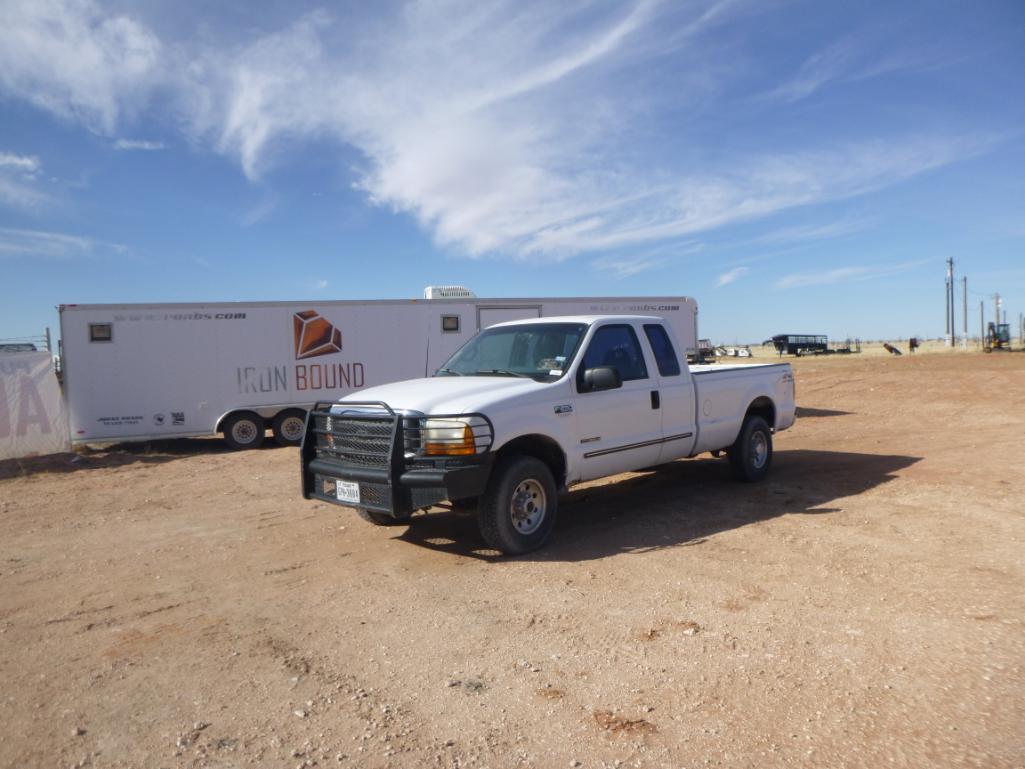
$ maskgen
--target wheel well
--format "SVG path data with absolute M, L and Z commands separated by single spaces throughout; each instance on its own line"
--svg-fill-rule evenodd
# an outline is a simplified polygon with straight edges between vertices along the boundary
M 497 457 L 499 461 L 505 457 L 515 455 L 523 455 L 535 457 L 546 464 L 552 472 L 555 481 L 558 488 L 563 488 L 566 482 L 567 464 L 565 455 L 561 448 L 555 440 L 547 436 L 538 434 L 531 434 L 518 437 L 503 445 L 497 452 Z
M 771 399 L 764 396 L 760 396 L 753 401 L 749 406 L 745 415 L 745 421 L 748 416 L 754 415 L 762 417 L 771 429 L 774 429 L 775 423 L 775 406 Z

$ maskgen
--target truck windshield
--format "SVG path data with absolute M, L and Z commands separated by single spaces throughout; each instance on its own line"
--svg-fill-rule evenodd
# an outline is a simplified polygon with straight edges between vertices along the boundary
M 584 323 L 537 323 L 489 328 L 483 331 L 464 345 L 436 372 L 436 376 L 520 376 L 546 382 L 554 381 L 562 377 L 572 361 L 586 328 Z

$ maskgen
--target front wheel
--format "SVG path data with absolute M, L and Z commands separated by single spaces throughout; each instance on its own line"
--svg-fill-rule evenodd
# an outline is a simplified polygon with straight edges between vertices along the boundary
M 495 469 L 487 489 L 480 499 L 478 511 L 478 520 L 481 533 L 488 545 L 507 555 L 520 554 L 542 547 L 554 528 L 557 510 L 557 489 L 551 472 L 547 465 L 534 457 L 520 456 L 501 462 Z
M 746 419 L 737 440 L 728 450 L 728 458 L 734 475 L 737 479 L 749 482 L 756 482 L 762 479 L 767 473 L 771 464 L 773 450 L 771 430 L 765 420 L 757 416 L 751 416 Z

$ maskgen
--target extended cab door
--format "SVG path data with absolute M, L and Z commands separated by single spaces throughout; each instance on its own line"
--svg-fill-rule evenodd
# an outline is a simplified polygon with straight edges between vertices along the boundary
M 577 369 L 574 385 L 577 395 L 574 401 L 577 432 L 577 467 L 581 467 L 581 481 L 648 466 L 657 462 L 661 448 L 661 410 L 655 402 L 658 384 L 648 366 L 637 333 L 631 324 L 617 323 L 598 327 L 591 336 Z M 598 391 L 584 391 L 583 376 L 585 370 L 598 367 L 616 368 L 622 380 L 622 387 Z
M 679 356 L 668 330 L 662 323 L 644 323 L 643 329 L 653 354 L 658 372 L 658 391 L 660 404 L 662 440 L 659 462 L 667 462 L 690 454 L 696 442 L 695 405 L 694 385 L 689 371 Z

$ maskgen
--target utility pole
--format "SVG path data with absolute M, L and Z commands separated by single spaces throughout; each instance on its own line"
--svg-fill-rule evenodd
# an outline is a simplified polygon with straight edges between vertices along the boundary
M 962 349 L 967 349 L 968 345 L 968 338 L 969 334 L 968 327 L 967 287 L 967 276 L 962 277 L 962 285 L 963 325 Z
M 980 305 L 980 346 L 985 347 L 985 333 L 984 310 L 984 302 L 980 300 L 979 307 Z
M 954 343 L 955 331 L 954 279 L 953 266 L 954 262 L 952 257 L 948 257 L 947 262 L 947 278 L 946 282 L 947 294 L 947 321 L 945 333 L 946 337 L 945 343 L 947 347 L 952 347 Z
M 949 321 L 951 310 L 950 306 L 949 283 L 949 279 L 946 279 L 944 288 L 946 305 L 945 324 L 945 336 L 949 329 Z

